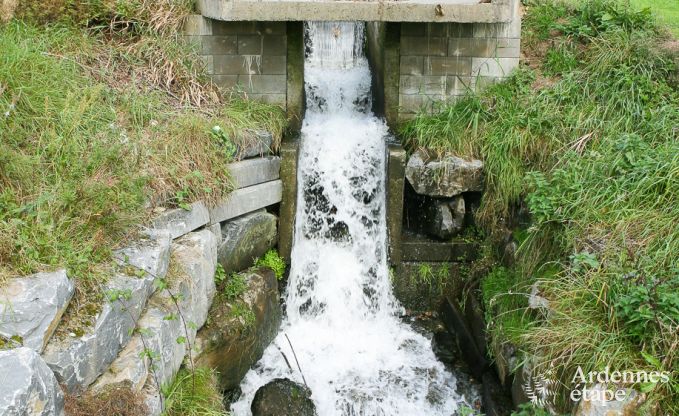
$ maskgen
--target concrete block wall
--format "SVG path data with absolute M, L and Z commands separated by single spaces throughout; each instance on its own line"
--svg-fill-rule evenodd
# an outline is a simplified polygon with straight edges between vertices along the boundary
M 251 98 L 283 106 L 286 106 L 287 45 L 286 22 L 230 22 L 211 20 L 198 15 L 190 17 L 185 27 L 185 31 L 204 58 L 209 73 L 217 85 L 226 89 L 234 88 L 247 94 Z
M 400 121 L 411 117 L 422 109 L 432 109 L 437 102 L 450 102 L 467 93 L 507 77 L 519 65 L 521 24 L 516 1 L 515 6 L 514 21 L 506 23 L 401 23 L 400 32 L 400 44 L 398 68 L 399 79 L 398 90 L 398 109 L 395 117 Z

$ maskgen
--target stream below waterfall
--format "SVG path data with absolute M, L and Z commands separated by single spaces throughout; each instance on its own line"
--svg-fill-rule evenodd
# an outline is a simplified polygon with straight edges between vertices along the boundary
M 400 320 L 402 309 L 392 294 L 387 257 L 387 237 L 385 211 L 385 160 L 388 129 L 384 121 L 371 113 L 371 73 L 363 50 L 365 26 L 361 23 L 337 22 L 308 22 L 306 26 L 305 84 L 307 104 L 299 155 L 297 210 L 291 269 L 285 302 L 286 315 L 278 336 L 265 352 L 261 360 L 248 372 L 241 385 L 242 394 L 230 409 L 237 416 L 251 415 L 250 405 L 257 389 L 275 378 L 288 378 L 302 384 L 302 373 L 310 389 L 319 416 L 422 416 L 451 415 L 468 402 L 458 391 L 456 377 L 433 355 L 431 341 Z M 302 372 L 297 369 L 286 335 L 291 341 Z M 283 353 L 289 359 L 292 369 L 287 365 Z

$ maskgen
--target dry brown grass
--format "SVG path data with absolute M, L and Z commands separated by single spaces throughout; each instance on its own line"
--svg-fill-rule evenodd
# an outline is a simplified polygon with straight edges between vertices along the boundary
M 0 0 L 0 22 L 7 22 L 13 18 L 17 5 L 17 0 Z
M 65 413 L 69 416 L 143 416 L 148 414 L 148 409 L 144 402 L 141 394 L 134 391 L 126 386 L 110 386 L 101 391 L 93 392 L 88 392 L 81 395 L 66 395 L 65 400 Z

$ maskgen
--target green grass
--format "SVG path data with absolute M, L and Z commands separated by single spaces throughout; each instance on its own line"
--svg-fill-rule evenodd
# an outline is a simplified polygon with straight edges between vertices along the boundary
M 229 135 L 227 140 L 240 143 L 253 130 L 270 130 L 278 143 L 285 127 L 284 113 L 279 107 L 248 101 L 236 95 L 223 98 L 218 90 L 206 80 L 199 57 L 170 30 L 180 22 L 167 11 L 176 9 L 181 1 L 165 0 L 159 7 L 124 10 L 109 10 L 90 19 L 71 18 L 64 21 L 35 24 L 27 20 L 50 20 L 51 12 L 37 19 L 14 20 L 0 26 L 0 203 L 0 280 L 63 267 L 76 280 L 79 311 L 96 311 L 96 306 L 82 307 L 101 300 L 100 283 L 110 275 L 111 250 L 126 243 L 157 208 L 185 207 L 199 198 L 210 203 L 224 197 L 231 189 L 227 165 L 232 159 L 223 140 L 216 140 L 211 131 L 218 124 Z M 118 13 L 129 13 L 129 26 L 104 25 L 105 18 L 120 22 Z M 23 15 L 31 2 L 23 2 Z
M 163 392 L 165 399 L 165 409 L 163 413 L 164 416 L 229 416 L 222 401 L 223 399 L 218 388 L 215 374 L 212 370 L 204 368 L 196 368 L 193 373 L 184 369 L 180 370 L 172 384 L 164 388 Z
M 506 219 L 525 206 L 531 213 L 531 227 L 521 233 L 525 235 L 514 270 L 490 273 L 482 283 L 489 321 L 498 326 L 494 332 L 517 343 L 521 349 L 541 358 L 540 366 L 554 366 L 565 381 L 571 379 L 575 369 L 600 370 L 608 363 L 612 368 L 674 371 L 674 379 L 678 377 L 679 273 L 679 226 L 679 129 L 679 94 L 676 81 L 676 55 L 659 47 L 666 41 L 648 13 L 620 7 L 609 1 L 591 0 L 576 9 L 551 1 L 532 2 L 524 19 L 523 48 L 530 61 L 507 81 L 432 114 L 420 116 L 402 128 L 403 141 L 410 150 L 421 147 L 483 158 L 486 171 L 486 188 L 477 220 L 492 234 L 501 233 Z M 672 413 L 679 413 L 679 391 L 676 383 L 652 386 L 645 411 Z M 529 312 L 516 297 L 537 281 L 553 312 L 547 315 Z
M 667 26 L 671 31 L 675 37 L 679 37 L 679 1 L 673 0 L 657 1 L 659 0 L 620 0 L 624 4 L 629 3 L 630 6 L 637 10 L 649 9 L 657 18 L 660 23 Z M 569 3 L 574 4 L 580 4 L 584 0 L 568 0 Z

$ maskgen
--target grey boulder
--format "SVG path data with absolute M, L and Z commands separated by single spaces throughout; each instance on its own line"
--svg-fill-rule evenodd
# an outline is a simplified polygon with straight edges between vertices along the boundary
M 64 269 L 51 273 L 39 273 L 26 277 L 11 279 L 0 290 L 0 335 L 6 338 L 15 340 L 39 353 L 42 352 L 57 326 L 62 315 L 69 303 L 74 293 L 74 285 L 68 278 Z
M 465 202 L 463 196 L 457 196 L 449 200 L 439 200 L 435 201 L 430 205 L 428 214 L 425 223 L 427 233 L 442 240 L 450 239 L 461 232 L 464 226 L 465 212 Z
M 259 388 L 255 394 L 251 407 L 253 416 L 287 416 L 291 415 L 300 416 L 316 416 L 316 412 L 315 405 L 311 398 L 311 392 L 309 388 L 288 379 L 278 378 Z
M 5 416 L 64 416 L 64 396 L 53 373 L 38 354 L 33 349 L 22 347 L 12 350 L 0 351 L 0 398 L 0 413 Z
M 262 209 L 253 213 L 247 214 L 225 223 L 222 227 L 223 242 L 220 246 L 218 254 L 218 260 L 227 274 L 240 271 L 252 266 L 254 259 L 263 255 L 275 245 L 277 234 L 277 219 L 275 215 L 269 213 Z
M 418 150 L 409 159 L 406 168 L 406 178 L 418 194 L 434 197 L 452 197 L 465 192 L 481 192 L 484 188 L 483 162 L 475 159 L 470 160 L 464 159 L 452 154 L 446 154 L 440 157 L 436 157 L 423 150 Z

